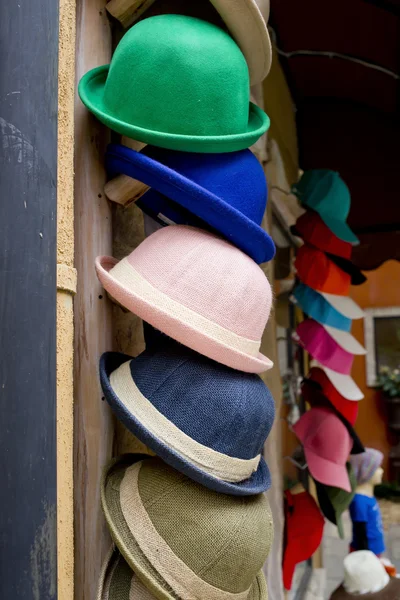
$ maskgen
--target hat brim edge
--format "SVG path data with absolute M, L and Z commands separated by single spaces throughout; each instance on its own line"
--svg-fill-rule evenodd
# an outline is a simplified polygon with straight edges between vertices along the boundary
M 126 426 L 129 431 L 169 465 L 203 486 L 218 492 L 236 496 L 249 496 L 265 492 L 270 488 L 271 482 L 270 472 L 265 459 L 261 457 L 258 469 L 249 479 L 236 483 L 227 482 L 216 478 L 195 467 L 151 434 L 140 422 L 124 405 L 115 393 L 111 385 L 110 378 L 111 373 L 128 360 L 133 358 L 119 353 L 109 352 L 103 354 L 100 360 L 100 381 L 105 398 L 118 419 Z
M 78 91 L 81 101 L 101 122 L 112 130 L 136 140 L 164 148 L 189 152 L 212 153 L 232 152 L 248 148 L 258 140 L 268 129 L 270 125 L 269 117 L 258 106 L 251 102 L 249 104 L 249 123 L 247 131 L 237 134 L 221 136 L 191 136 L 150 130 L 121 121 L 108 113 L 103 101 L 104 89 L 109 69 L 109 64 L 94 68 L 86 73 L 79 82 Z

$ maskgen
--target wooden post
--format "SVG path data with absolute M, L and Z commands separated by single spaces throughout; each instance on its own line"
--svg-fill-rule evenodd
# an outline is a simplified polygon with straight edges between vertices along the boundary
M 101 401 L 102 396 L 98 374 L 98 362 L 102 352 L 113 349 L 112 308 L 96 276 L 94 262 L 97 255 L 112 253 L 112 227 L 111 208 L 104 196 L 105 171 L 103 167 L 105 151 L 109 136 L 108 130 L 96 120 L 76 97 L 75 116 L 75 250 L 78 278 L 77 295 L 75 301 L 75 411 L 74 434 L 75 576 L 75 600 L 95 600 L 102 562 L 109 549 L 111 542 L 101 510 L 100 499 L 100 481 L 103 468 L 111 456 L 114 431 L 113 420 L 107 404 Z M 93 67 L 110 62 L 111 53 L 111 35 L 104 0 L 77 0 L 77 52 L 76 78 L 78 82 L 83 74 Z
M 122 24 L 122 26 L 126 28 L 130 26 L 153 4 L 155 0 L 110 0 L 106 7 L 108 12 Z

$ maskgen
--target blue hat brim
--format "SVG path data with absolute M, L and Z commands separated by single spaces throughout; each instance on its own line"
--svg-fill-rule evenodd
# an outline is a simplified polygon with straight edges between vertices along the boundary
M 257 471 L 247 480 L 237 483 L 226 482 L 209 475 L 188 462 L 149 432 L 133 414 L 128 410 L 115 393 L 110 382 L 110 374 L 126 362 L 132 360 L 131 356 L 114 352 L 107 352 L 100 358 L 100 377 L 101 385 L 105 398 L 118 419 L 123 423 L 128 430 L 169 465 L 203 486 L 220 493 L 237 496 L 255 495 L 267 491 L 271 485 L 271 478 L 269 469 L 263 457 L 261 457 Z
M 106 167 L 113 174 L 123 174 L 139 180 L 175 202 L 207 223 L 229 241 L 251 257 L 258 264 L 272 260 L 275 254 L 275 246 L 273 241 L 266 231 L 242 213 L 231 206 L 221 198 L 174 170 L 146 155 L 121 145 L 112 144 L 107 148 L 106 159 Z

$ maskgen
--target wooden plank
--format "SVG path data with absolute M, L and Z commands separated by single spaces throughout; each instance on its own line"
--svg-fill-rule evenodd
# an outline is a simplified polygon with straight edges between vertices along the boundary
M 105 148 L 108 141 L 108 132 L 84 107 L 77 97 L 75 119 L 75 239 L 76 266 L 78 274 L 78 291 L 75 301 L 75 374 L 74 473 L 75 537 L 75 600 L 95 600 L 101 564 L 109 548 L 110 540 L 100 506 L 100 480 L 103 467 L 111 455 L 114 429 L 111 414 L 106 404 L 102 402 L 98 376 L 98 360 L 103 351 L 112 349 L 113 342 L 111 305 L 96 277 L 94 266 L 95 257 L 100 254 L 112 254 L 112 222 L 110 206 L 103 194 L 105 179 L 103 165 Z M 76 64 L 77 80 L 89 69 L 110 61 L 111 51 L 111 36 L 104 0 L 77 0 L 77 31 Z
M 139 199 L 150 187 L 141 182 L 122 174 L 117 176 L 105 185 L 104 192 L 109 200 L 125 206 Z M 139 152 L 148 144 L 123 136 L 121 140 L 121 144 Z
M 59 22 L 58 3 L 53 0 L 22 0 L 18 2 L 0 2 L 0 37 L 5 58 L 0 69 L 0 178 L 1 182 L 0 227 L 0 443 L 1 467 L 0 518 L 1 545 L 0 574 L 0 596 L 2 600 L 38 599 L 55 600 L 57 596 L 57 566 L 56 371 L 56 245 L 58 38 Z
M 106 7 L 108 12 L 122 24 L 122 26 L 126 28 L 130 26 L 153 4 L 155 0 L 110 0 Z

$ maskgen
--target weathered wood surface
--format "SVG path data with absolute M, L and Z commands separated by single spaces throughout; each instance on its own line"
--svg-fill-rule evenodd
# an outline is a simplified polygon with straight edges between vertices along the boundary
M 75 536 L 75 600 L 95 600 L 101 564 L 109 548 L 110 539 L 100 507 L 100 481 L 103 467 L 111 456 L 114 430 L 113 419 L 106 403 L 102 402 L 98 374 L 98 362 L 102 352 L 113 349 L 112 312 L 111 306 L 95 274 L 94 263 L 96 255 L 112 253 L 112 224 L 111 209 L 104 195 L 105 174 L 103 166 L 105 149 L 110 134 L 85 108 L 77 97 L 75 121 L 75 230 L 76 267 L 78 274 L 78 291 L 75 301 L 75 424 L 74 472 Z M 78 0 L 77 5 L 77 81 L 89 69 L 109 62 L 111 55 L 111 34 L 104 0 Z
M 57 75 L 59 18 L 58 3 L 53 0 L 21 0 L 0 3 L 0 37 L 4 53 L 0 73 L 0 305 L 0 450 L 1 462 L 0 515 L 0 599 L 53 600 L 57 599 L 56 396 L 56 205 L 57 183 Z
M 108 12 L 121 23 L 123 27 L 127 28 L 135 22 L 154 2 L 156 0 L 110 0 L 106 7 Z
M 104 192 L 109 200 L 124 206 L 139 199 L 149 188 L 146 184 L 122 174 L 120 174 L 105 184 Z M 146 146 L 146 144 L 123 136 L 121 142 L 121 144 L 139 152 Z

